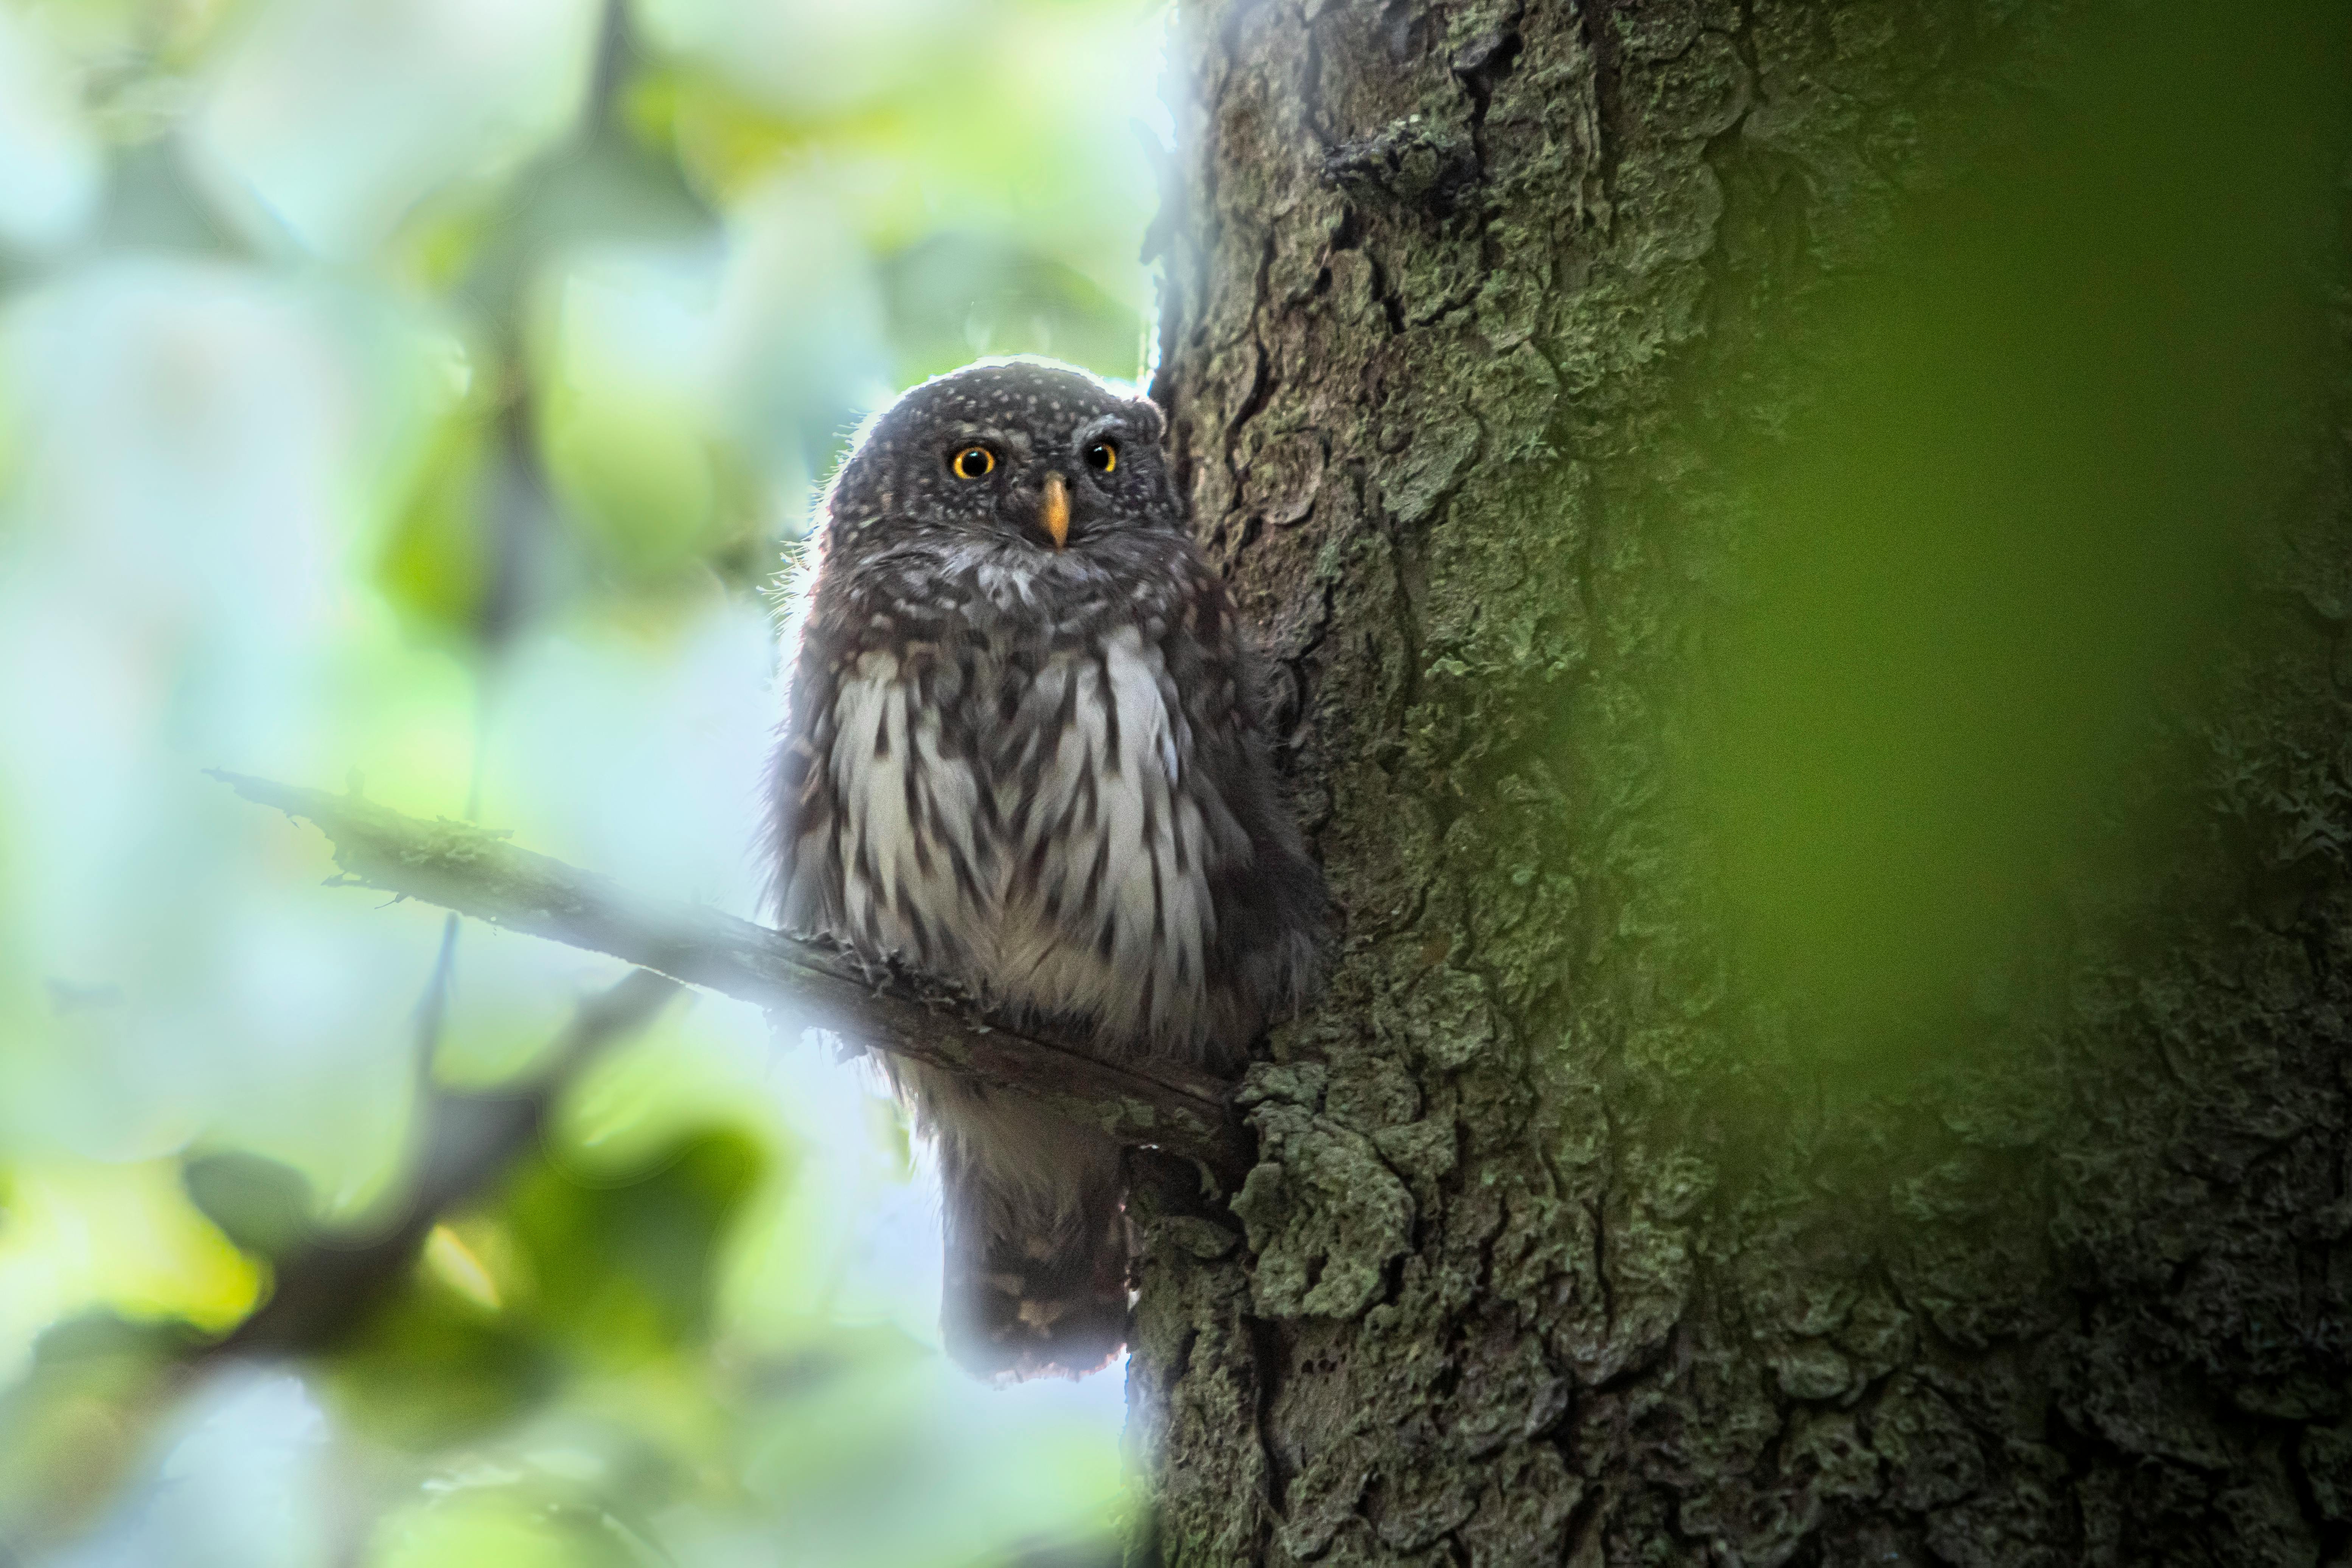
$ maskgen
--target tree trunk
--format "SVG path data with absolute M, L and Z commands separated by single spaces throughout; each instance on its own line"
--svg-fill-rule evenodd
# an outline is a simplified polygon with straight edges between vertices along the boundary
M 2352 1010 L 2352 907 L 2343 322 L 2303 303 L 2341 270 L 2341 37 L 2321 5 L 2256 43 L 2166 28 L 2167 8 L 1957 0 L 1201 1 L 1170 33 L 1177 123 L 1159 379 L 1201 534 L 1284 665 L 1295 795 L 1346 911 L 1345 945 L 1321 1006 L 1277 1036 L 1244 1090 L 1261 1161 L 1229 1207 L 1151 1188 L 1130 1419 L 1152 1499 L 1140 1560 L 1163 1563 L 2322 1563 L 2352 1544 L 2347 1039 Z M 1878 483 L 1897 503 L 1854 531 L 1803 535 L 1809 496 L 1833 509 Z M 1956 538 L 1903 453 L 1923 465 L 1996 520 Z M 2000 522 L 2009 460 L 2077 487 Z M 2066 532 L 2114 493 L 2142 507 L 2106 531 Z M 1984 447 L 1938 447 L 1945 390 Z M 2234 141 L 2193 123 L 2225 109 L 2262 121 Z M 2069 382 L 2089 341 L 2113 375 Z M 2255 275 L 2293 284 L 2239 310 Z M 1844 672 L 1885 700 L 1850 708 Z

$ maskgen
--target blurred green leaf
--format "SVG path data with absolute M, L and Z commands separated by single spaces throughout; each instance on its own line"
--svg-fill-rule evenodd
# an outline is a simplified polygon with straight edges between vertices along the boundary
M 664 1563 L 662 1555 L 603 1511 L 554 1504 L 524 1485 L 480 1485 L 452 1489 L 393 1514 L 379 1526 L 364 1561 L 370 1568 L 646 1568 Z
M 663 576 L 716 549 L 726 533 L 715 452 L 689 406 L 673 398 L 612 386 L 557 385 L 541 400 L 540 444 L 558 495 L 602 552 L 635 578 Z
M 1005 237 L 952 231 L 932 235 L 886 260 L 880 271 L 902 378 L 910 381 L 941 373 L 981 356 L 1033 353 L 1055 356 L 1110 376 L 1133 379 L 1141 370 L 1144 343 L 1140 316 L 1063 262 L 1028 251 Z
M 642 72 L 632 83 L 622 108 L 631 131 L 646 145 L 664 149 L 695 180 L 698 189 L 716 204 L 731 204 L 769 177 L 788 154 L 807 141 L 815 127 L 777 113 L 709 74 L 672 64 Z
M 204 1336 L 177 1320 L 134 1322 L 107 1312 L 66 1320 L 43 1333 L 25 1375 L 0 1395 L 0 1557 L 72 1531 L 97 1511 L 142 1453 L 145 1438 L 169 1406 L 182 1375 L 183 1358 Z
M 2209 6 L 2149 5 L 2131 29 L 2101 32 L 1981 169 L 1911 208 L 1869 281 L 1843 284 L 1806 352 L 1816 382 L 1779 450 L 1757 457 L 1738 504 L 1760 542 L 1743 601 L 1714 628 L 1711 800 L 1737 913 L 1767 974 L 1874 1039 L 1945 1016 L 2008 965 L 2052 870 L 2129 816 L 2124 781 L 2147 759 L 2160 700 L 2182 701 L 2233 624 L 2253 531 L 2295 469 L 2323 324 L 2317 284 L 2347 150 L 2347 13 L 2305 0 L 2268 12 L 2261 27 Z
M 10 1365 L 47 1321 L 94 1312 L 110 1312 L 130 1319 L 191 1322 L 207 1330 L 224 1330 L 243 1317 L 259 1293 L 259 1271 L 194 1207 L 178 1182 L 175 1161 L 100 1162 L 60 1160 L 19 1163 L 12 1172 L 9 1207 L 0 1214 L 0 1367 Z
M 512 1421 L 554 1395 L 571 1378 L 600 1371 L 625 1371 L 695 1350 L 709 1323 L 715 1249 L 736 1208 L 757 1178 L 762 1157 L 746 1135 L 728 1130 L 701 1130 L 601 1186 L 583 1181 L 540 1157 L 524 1165 L 474 1214 L 454 1218 L 428 1239 L 413 1277 L 334 1360 L 334 1383 L 361 1428 L 406 1449 L 425 1449 Z
M 22 412 L 17 402 L 17 392 L 5 360 L 0 360 L 0 496 L 5 495 L 16 485 L 20 462 Z M 0 285 L 5 282 L 5 271 L 0 271 Z M 5 318 L 0 316 L 0 329 L 5 329 Z
M 490 576 L 489 535 L 480 513 L 486 498 L 485 475 L 497 432 L 487 418 L 461 415 L 443 422 L 422 462 L 407 504 L 388 530 L 376 563 L 375 582 L 389 602 L 421 625 L 448 635 L 469 636 L 476 631 Z
M 763 1155 L 747 1136 L 730 1129 L 713 1129 L 666 1148 L 647 1172 L 610 1186 L 591 1186 L 549 1164 L 536 1164 L 515 1184 L 508 1208 L 518 1249 L 536 1281 L 542 1319 L 550 1334 L 587 1362 L 617 1365 L 667 1353 L 702 1331 L 709 1321 L 713 1256 L 723 1229 L 758 1177 Z
M 327 1384 L 356 1433 L 397 1448 L 415 1452 L 472 1438 L 521 1416 L 561 1388 L 564 1366 L 527 1317 L 483 1312 L 476 1302 L 435 1282 L 413 1284 L 373 1313 L 354 1337 L 338 1350 L 327 1367 Z
M 225 1151 L 193 1156 L 182 1167 L 182 1181 L 195 1207 L 237 1247 L 270 1259 L 279 1258 L 310 1232 L 315 1211 L 312 1186 L 304 1174 L 278 1161 L 241 1151 Z

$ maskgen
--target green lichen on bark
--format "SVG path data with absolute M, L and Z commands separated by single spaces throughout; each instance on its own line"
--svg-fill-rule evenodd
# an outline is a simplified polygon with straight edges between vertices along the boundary
M 1202 535 L 1290 674 L 1291 778 L 1348 915 L 1345 951 L 1323 1005 L 1278 1036 L 1244 1092 L 1262 1157 L 1229 1213 L 1154 1196 L 1130 1393 L 1155 1511 L 1138 1552 L 1163 1563 L 2315 1563 L 2351 1547 L 2351 1113 L 2341 1067 L 2352 1009 L 2352 787 L 2345 783 L 2352 580 L 2342 447 L 2307 401 L 2308 461 L 2260 496 L 2259 618 L 2203 652 L 2221 674 L 2173 706 L 2171 749 L 2113 785 L 2159 800 L 2132 830 L 2079 834 L 2002 934 L 2011 958 L 1970 977 L 1902 1060 L 1841 1049 L 1838 1023 L 1752 964 L 1727 909 L 1704 792 L 1720 606 L 1754 594 L 1759 512 L 1738 464 L 1800 428 L 1840 372 L 1835 302 L 1885 267 L 1906 223 L 2013 139 L 2080 57 L 2135 25 L 2124 7 L 1937 0 L 1389 4 L 1188 7 L 1173 35 L 1181 147 L 1160 381 Z
M 1358 1317 L 1381 1294 L 1385 1268 L 1409 1248 L 1414 1208 L 1403 1182 L 1390 1167 L 1383 1147 L 1343 1120 L 1322 1114 L 1326 1073 L 1318 1064 L 1256 1069 L 1241 1094 L 1263 1155 L 1229 1207 L 1244 1224 L 1252 1257 L 1252 1308 L 1261 1318 Z

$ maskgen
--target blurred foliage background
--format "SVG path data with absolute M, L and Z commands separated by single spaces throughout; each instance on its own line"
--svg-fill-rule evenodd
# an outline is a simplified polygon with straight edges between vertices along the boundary
M 315 834 L 235 800 L 204 768 L 357 788 L 403 810 L 478 819 L 649 891 L 752 908 L 750 841 L 776 664 L 766 587 L 848 430 L 898 386 L 985 353 L 1046 351 L 1117 377 L 1141 371 L 1149 285 L 1136 252 L 1158 200 L 1157 8 L 1126 0 L 0 0 L 0 1561 L 66 1564 L 981 1563 L 1082 1561 L 1118 1509 L 1119 1377 L 984 1390 L 937 1356 L 937 1206 L 875 1086 L 729 1002 L 672 999 L 563 1080 L 529 1155 L 444 1213 L 355 1316 L 280 1357 L 212 1354 L 295 1261 L 377 1257 L 407 1220 L 433 1114 L 529 1078 L 619 965 L 320 885 L 331 868 Z
M 1737 400 L 1754 380 L 1790 387 L 1758 439 L 1726 444 L 1724 510 L 1743 554 L 1708 622 L 1699 781 L 1750 984 L 1801 1004 L 1803 1051 L 1857 1085 L 1979 1049 L 2101 902 L 2142 897 L 2231 806 L 2209 783 L 2218 747 L 2280 744 L 2217 738 L 2250 717 L 2232 687 L 2284 637 L 2343 621 L 2346 444 L 2326 439 L 2352 395 L 2343 378 L 2352 162 L 2352 11 L 2336 0 L 2284 0 L 2254 29 L 2223 8 L 2168 0 L 2143 6 L 2051 8 L 2052 55 L 2026 93 L 1968 99 L 1969 157 L 1916 170 L 1853 267 L 1822 269 L 1804 329 L 1763 333 L 1753 372 L 1717 372 Z M 1727 221 L 1734 253 L 1770 218 Z

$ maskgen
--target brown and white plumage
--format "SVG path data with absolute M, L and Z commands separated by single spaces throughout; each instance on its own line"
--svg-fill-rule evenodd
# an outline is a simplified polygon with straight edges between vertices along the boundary
M 972 366 L 912 389 L 871 425 L 835 478 L 820 516 L 773 780 L 774 915 L 786 930 L 825 935 L 963 983 L 999 1008 L 1083 1028 L 1104 1053 L 1231 1068 L 1264 1026 L 1297 1004 L 1311 982 L 1326 904 L 1320 877 L 1276 793 L 1245 651 L 1222 582 L 1194 545 L 1160 454 L 1160 413 L 1075 370 L 1026 360 Z M 1104 1135 L 941 1073 L 899 1063 L 892 1077 L 939 1146 L 946 1190 L 948 1337 L 959 1360 L 989 1374 L 1089 1370 L 1124 1341 L 1128 1262 L 1117 1150 Z

